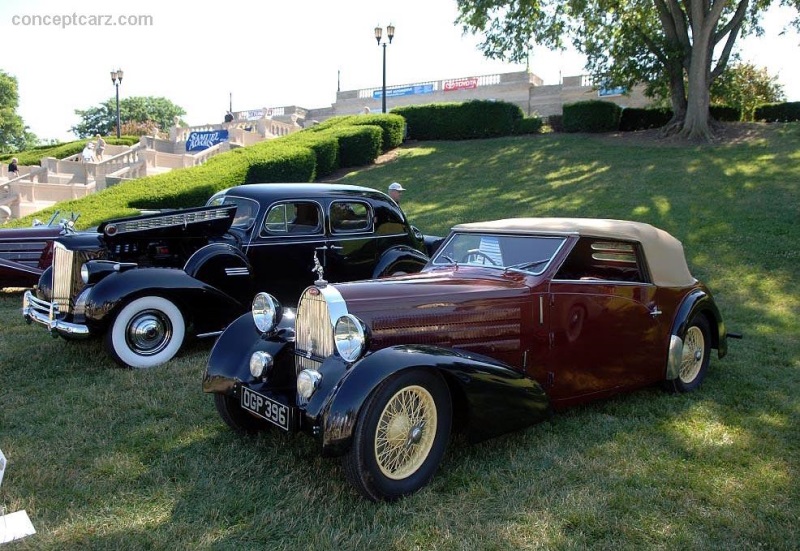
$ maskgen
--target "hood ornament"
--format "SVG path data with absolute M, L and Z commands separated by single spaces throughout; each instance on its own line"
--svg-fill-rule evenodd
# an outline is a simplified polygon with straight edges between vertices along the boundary
M 327 281 L 324 278 L 324 269 L 319 260 L 317 254 L 316 249 L 314 252 L 314 266 L 311 271 L 317 274 L 317 280 L 313 283 L 319 286 L 323 286 L 327 285 Z

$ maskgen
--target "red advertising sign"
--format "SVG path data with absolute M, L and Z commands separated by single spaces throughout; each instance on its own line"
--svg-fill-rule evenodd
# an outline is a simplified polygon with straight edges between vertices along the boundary
M 454 91 L 459 90 L 472 89 L 477 88 L 478 84 L 478 77 L 468 77 L 467 78 L 463 78 L 447 80 L 443 81 L 443 91 Z

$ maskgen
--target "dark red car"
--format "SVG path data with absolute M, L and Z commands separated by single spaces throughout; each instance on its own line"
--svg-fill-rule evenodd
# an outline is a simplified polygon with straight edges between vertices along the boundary
M 73 229 L 75 218 L 61 219 L 57 222 L 59 212 L 56 212 L 47 224 L 39 223 L 27 228 L 0 229 L 0 288 L 13 287 L 32 287 L 38 282 L 41 275 L 52 263 L 53 240 L 63 235 L 74 233 Z
M 229 326 L 213 348 L 204 378 L 204 390 L 213 394 L 221 418 L 236 431 L 256 431 L 273 425 L 285 431 L 306 431 L 318 439 L 323 456 L 342 456 L 347 479 L 367 498 L 391 500 L 420 489 L 431 479 L 439 464 L 452 430 L 464 430 L 472 440 L 480 440 L 535 423 L 550 411 L 658 383 L 675 392 L 693 391 L 704 379 L 713 348 L 721 359 L 727 352 L 727 332 L 709 289 L 690 274 L 680 241 L 661 230 L 640 222 L 592 219 L 532 218 L 457 225 L 421 273 L 378 280 L 331 285 L 321 281 L 303 291 L 296 311 L 282 309 L 275 298 L 262 292 L 253 302 L 252 311 Z

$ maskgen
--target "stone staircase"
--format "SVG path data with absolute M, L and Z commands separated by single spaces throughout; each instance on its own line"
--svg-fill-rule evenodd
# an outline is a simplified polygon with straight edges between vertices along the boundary
M 211 157 L 237 147 L 249 146 L 267 139 L 273 139 L 300 130 L 297 117 L 291 116 L 272 118 L 272 111 L 265 108 L 258 119 L 248 118 L 254 111 L 236 113 L 233 122 L 191 127 L 171 127 L 169 137 L 155 136 L 142 136 L 137 144 L 130 146 L 107 145 L 102 161 L 85 163 L 79 153 L 63 159 L 43 158 L 40 166 L 19 166 L 19 177 L 9 178 L 6 165 L 0 166 L 0 224 L 9 218 L 20 218 L 66 200 L 76 199 L 128 180 L 203 164 Z M 227 132 L 227 139 L 199 151 L 187 151 L 187 141 L 198 135 L 220 133 Z

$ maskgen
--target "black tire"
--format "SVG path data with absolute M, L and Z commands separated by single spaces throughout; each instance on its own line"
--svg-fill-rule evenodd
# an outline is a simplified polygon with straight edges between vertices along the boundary
M 119 365 L 135 368 L 151 368 L 169 361 L 176 355 L 183 343 L 186 325 L 181 312 L 172 302 L 162 297 L 154 296 L 145 296 L 132 301 L 118 313 L 107 332 L 105 342 L 108 353 Z
M 373 501 L 391 501 L 419 490 L 428 483 L 435 473 L 445 452 L 452 424 L 451 398 L 446 384 L 438 374 L 420 370 L 409 370 L 398 373 L 386 380 L 373 391 L 359 413 L 351 447 L 343 458 L 344 471 L 348 480 L 362 495 Z
M 239 404 L 239 400 L 233 397 L 223 394 L 216 393 L 214 396 L 214 403 L 218 413 L 224 422 L 232 429 L 236 432 L 242 434 L 255 434 L 269 428 L 269 423 L 257 418 L 243 410 Z
M 710 352 L 711 346 L 710 330 L 707 318 L 701 314 L 694 316 L 681 337 L 684 343 L 683 348 L 683 355 L 678 376 L 675 380 L 670 381 L 672 388 L 675 392 L 684 393 L 693 391 L 700 385 L 705 377 L 710 360 Z

